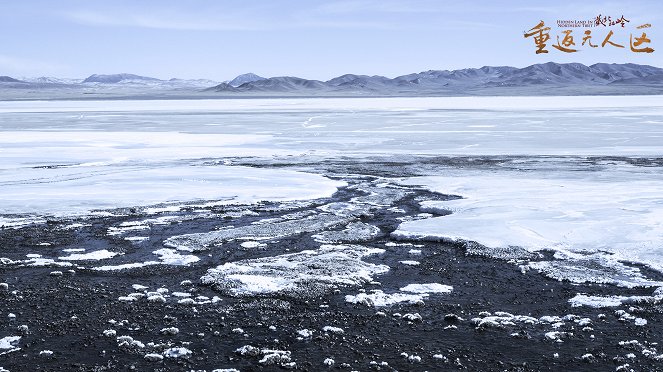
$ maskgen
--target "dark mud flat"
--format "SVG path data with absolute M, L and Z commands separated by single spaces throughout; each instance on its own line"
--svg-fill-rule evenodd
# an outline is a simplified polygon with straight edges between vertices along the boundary
M 264 203 L 248 206 L 193 207 L 147 215 L 140 209 L 116 211 L 114 216 L 72 220 L 67 218 L 15 229 L 0 229 L 0 281 L 8 284 L 0 290 L 0 337 L 21 336 L 0 348 L 0 366 L 11 371 L 79 371 L 264 370 L 427 371 L 454 370 L 487 371 L 662 371 L 663 309 L 652 288 L 631 288 L 554 280 L 535 270 L 522 270 L 521 266 L 529 261 L 554 260 L 551 253 L 498 260 L 472 244 L 450 244 L 445 242 L 394 240 L 390 234 L 403 219 L 421 218 L 418 201 L 451 198 L 413 187 L 402 189 L 370 174 L 412 175 L 413 165 L 383 164 L 381 168 L 350 176 L 319 166 L 327 175 L 346 180 L 349 185 L 330 198 L 298 203 Z M 387 272 L 372 274 L 370 279 L 345 284 L 322 282 L 310 275 L 286 290 L 254 294 L 237 292 L 231 283 L 203 283 L 200 278 L 219 265 L 319 249 L 323 244 L 369 247 L 384 250 L 360 258 L 369 267 L 389 267 Z M 178 254 L 198 257 L 198 261 L 184 265 L 165 261 L 140 267 L 103 271 L 94 268 L 159 260 L 152 254 L 174 236 L 232 230 L 260 231 L 246 226 L 279 228 L 283 235 L 246 244 L 247 240 L 222 234 Z M 450 293 L 430 293 L 420 299 L 382 306 L 376 301 L 348 302 L 346 296 L 365 294 L 406 294 L 400 289 L 408 285 L 430 283 L 453 286 Z M 641 300 L 607 308 L 573 307 L 568 301 L 577 294 L 643 296 Z M 99 261 L 65 261 L 65 249 L 105 250 L 122 254 Z M 359 211 L 339 217 L 320 210 L 336 203 L 361 206 Z M 310 262 L 287 273 L 294 277 L 326 271 Z M 368 236 L 346 229 L 354 222 L 379 228 Z M 318 236 L 328 230 L 337 241 L 323 243 Z M 298 218 L 312 222 L 283 233 Z M 658 273 L 639 268 L 650 280 L 663 280 Z M 47 261 L 26 261 L 26 254 L 38 254 Z M 166 216 L 160 223 L 140 222 Z M 179 239 L 189 245 L 197 239 Z M 646 319 L 645 326 L 635 320 Z

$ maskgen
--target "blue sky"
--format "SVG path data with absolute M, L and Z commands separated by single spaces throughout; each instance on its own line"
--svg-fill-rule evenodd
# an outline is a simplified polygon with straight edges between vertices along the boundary
M 263 76 L 291 75 L 324 80 L 346 73 L 385 75 L 389 77 L 432 69 L 449 69 L 500 65 L 523 66 L 548 61 L 594 63 L 599 62 L 622 63 L 628 62 L 663 66 L 663 2 L 654 0 L 621 2 L 589 1 L 464 1 L 406 0 L 252 1 L 247 0 L 117 1 L 12 1 L 0 0 L 0 27 L 2 31 L 0 53 L 0 75 L 82 77 L 95 73 L 127 72 L 163 78 L 206 78 L 225 80 L 245 72 L 254 72 Z M 625 49 L 607 47 L 566 54 L 550 47 L 560 30 L 554 25 L 557 19 L 590 19 L 599 14 L 631 19 L 626 28 L 613 27 L 615 41 L 627 45 Z M 552 26 L 549 53 L 536 55 L 533 40 L 524 38 L 523 33 L 541 20 Z M 633 53 L 628 49 L 630 32 L 639 36 L 642 31 L 634 27 L 649 22 L 653 27 L 645 29 L 655 53 Z M 600 43 L 610 29 L 594 28 L 594 43 Z M 583 29 L 575 29 L 576 43 L 580 44 Z

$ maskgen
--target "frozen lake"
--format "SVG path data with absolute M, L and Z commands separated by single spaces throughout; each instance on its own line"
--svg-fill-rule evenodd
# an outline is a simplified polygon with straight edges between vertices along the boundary
M 25 220 L 26 215 L 68 215 L 112 208 L 209 201 L 220 203 L 249 203 L 260 200 L 314 199 L 331 195 L 345 183 L 300 170 L 264 169 L 233 166 L 233 160 L 247 158 L 292 158 L 302 162 L 349 157 L 417 155 L 430 156 L 514 156 L 540 159 L 520 169 L 459 172 L 453 169 L 431 171 L 430 178 L 405 181 L 424 184 L 432 190 L 466 198 L 427 207 L 455 211 L 452 216 L 408 222 L 397 233 L 406 235 L 474 241 L 490 246 L 522 246 L 527 249 L 600 250 L 619 252 L 622 258 L 643 261 L 663 268 L 663 211 L 663 173 L 660 166 L 637 167 L 620 161 L 603 161 L 598 168 L 584 166 L 578 157 L 655 157 L 663 156 L 663 99 L 657 96 L 627 97 L 500 97 L 297 99 L 252 99 L 169 101 L 49 101 L 0 103 L 0 184 L 2 221 L 7 225 Z
M 229 156 L 315 153 L 335 155 L 381 154 L 488 155 L 609 155 L 613 156 L 660 155 L 663 135 L 663 100 L 659 96 L 579 97 L 475 97 L 300 99 L 248 99 L 169 101 L 66 101 L 0 102 L 3 160 L 2 167 L 25 162 L 76 162 L 153 160 Z M 25 146 L 29 153 L 20 153 Z

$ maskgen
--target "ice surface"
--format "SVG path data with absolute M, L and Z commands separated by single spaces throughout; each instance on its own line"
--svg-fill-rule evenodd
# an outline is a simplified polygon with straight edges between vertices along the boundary
M 296 253 L 264 258 L 243 260 L 224 264 L 209 270 L 201 279 L 202 283 L 211 285 L 217 289 L 235 296 L 270 294 L 276 293 L 306 295 L 310 295 L 339 286 L 355 286 L 372 281 L 373 276 L 390 270 L 387 266 L 367 263 L 361 260 L 366 256 L 384 252 L 380 249 L 357 246 L 342 246 L 324 245 L 316 250 L 308 250 Z
M 531 262 L 525 267 L 534 269 L 553 279 L 569 281 L 573 283 L 600 283 L 611 284 L 626 287 L 647 287 L 662 286 L 663 283 L 651 280 L 642 275 L 639 269 L 625 265 L 616 261 L 613 257 L 598 253 L 593 255 L 584 257 L 582 256 L 578 257 L 558 256 L 560 260 Z
M 250 239 L 254 240 L 267 239 L 273 239 L 298 234 L 305 232 L 313 232 L 347 223 L 352 219 L 349 217 L 343 217 L 325 213 L 319 214 L 296 220 L 287 220 L 279 222 L 254 224 L 230 229 L 226 229 L 204 233 L 198 233 L 179 235 L 168 238 L 163 245 L 185 251 L 198 251 L 206 249 L 213 245 L 236 239 Z
M 325 231 L 315 235 L 313 237 L 316 241 L 324 243 L 357 243 L 371 240 L 372 239 L 379 234 L 380 230 L 378 227 L 361 222 L 352 222 L 346 226 L 346 228 L 340 231 Z
M 325 156 L 336 155 L 361 156 L 374 154 L 497 155 L 599 155 L 624 156 L 661 154 L 663 104 L 658 96 L 602 97 L 495 97 L 274 99 L 91 101 L 26 101 L 0 102 L 0 192 L 4 196 L 0 214 L 85 212 L 91 209 L 154 204 L 164 201 L 212 199 L 244 200 L 306 198 L 330 194 L 338 184 L 322 177 L 284 171 L 202 166 L 199 160 L 253 156 L 265 157 L 303 154 Z M 316 125 L 306 125 L 314 116 Z M 0 220 L 0 225 L 14 223 Z
M 144 164 L 140 165 L 130 165 L 51 168 L 23 168 L 3 170 L 0 174 L 0 189 L 4 201 L 0 209 L 0 213 L 13 214 L 29 213 L 46 214 L 81 214 L 97 209 L 153 205 L 166 202 L 191 202 L 201 200 L 223 200 L 227 203 L 252 203 L 262 200 L 289 200 L 325 197 L 335 192 L 343 183 L 327 179 L 322 176 L 293 171 L 221 166 L 168 165 L 162 166 Z
M 421 177 L 404 180 L 405 185 L 419 184 L 439 193 L 462 196 L 462 199 L 423 202 L 424 208 L 451 211 L 450 215 L 402 223 L 393 235 L 402 238 L 416 238 L 471 242 L 492 248 L 522 247 L 530 251 L 549 249 L 574 252 L 610 252 L 620 259 L 646 263 L 658 269 L 663 269 L 663 178 L 661 172 L 625 167 L 609 172 L 557 172 L 552 174 L 541 172 L 459 172 L 445 176 Z

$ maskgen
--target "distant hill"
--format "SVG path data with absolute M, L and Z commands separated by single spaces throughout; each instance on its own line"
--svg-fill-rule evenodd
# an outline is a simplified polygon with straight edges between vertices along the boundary
M 227 84 L 233 87 L 237 87 L 246 83 L 250 83 L 262 80 L 265 80 L 265 78 L 260 76 L 253 73 L 248 73 L 237 76 Z
M 109 74 L 111 75 L 94 74 L 83 80 L 82 83 L 97 83 L 112 84 L 119 83 L 127 81 L 143 81 L 152 82 L 161 81 L 160 79 L 125 73 L 121 73 L 119 74 Z
M 433 70 L 390 78 L 382 76 L 372 76 L 347 74 L 325 81 L 311 80 L 295 77 L 275 77 L 250 81 L 240 84 L 222 84 L 209 88 L 208 91 L 237 94 L 238 93 L 281 93 L 329 95 L 338 94 L 402 95 L 451 94 L 474 93 L 481 90 L 495 91 L 500 88 L 537 88 L 558 88 L 603 87 L 618 86 L 626 86 L 649 85 L 663 88 L 663 69 L 646 65 L 628 64 L 610 64 L 600 63 L 589 66 L 578 63 L 559 63 L 549 62 L 521 68 L 505 66 L 488 66 L 456 70 Z
M 0 76 L 0 82 L 5 83 L 22 83 L 23 81 L 7 76 Z
M 221 83 L 204 79 L 172 79 L 166 80 L 126 73 L 114 74 L 94 74 L 85 79 L 64 79 L 51 77 L 23 78 L 0 76 L 0 99 L 45 99 L 63 97 L 70 99 L 83 98 L 130 97 L 180 97 L 184 98 L 230 96 L 263 97 L 294 96 L 312 97 L 317 96 L 450 96 L 473 95 L 608 95 L 663 94 L 663 69 L 647 65 L 598 63 L 589 66 L 578 63 L 560 63 L 548 62 L 520 68 L 505 66 L 489 66 L 452 70 L 431 70 L 389 78 L 384 76 L 347 74 L 324 81 L 288 76 L 265 78 L 253 73 L 242 74 L 229 81 Z

